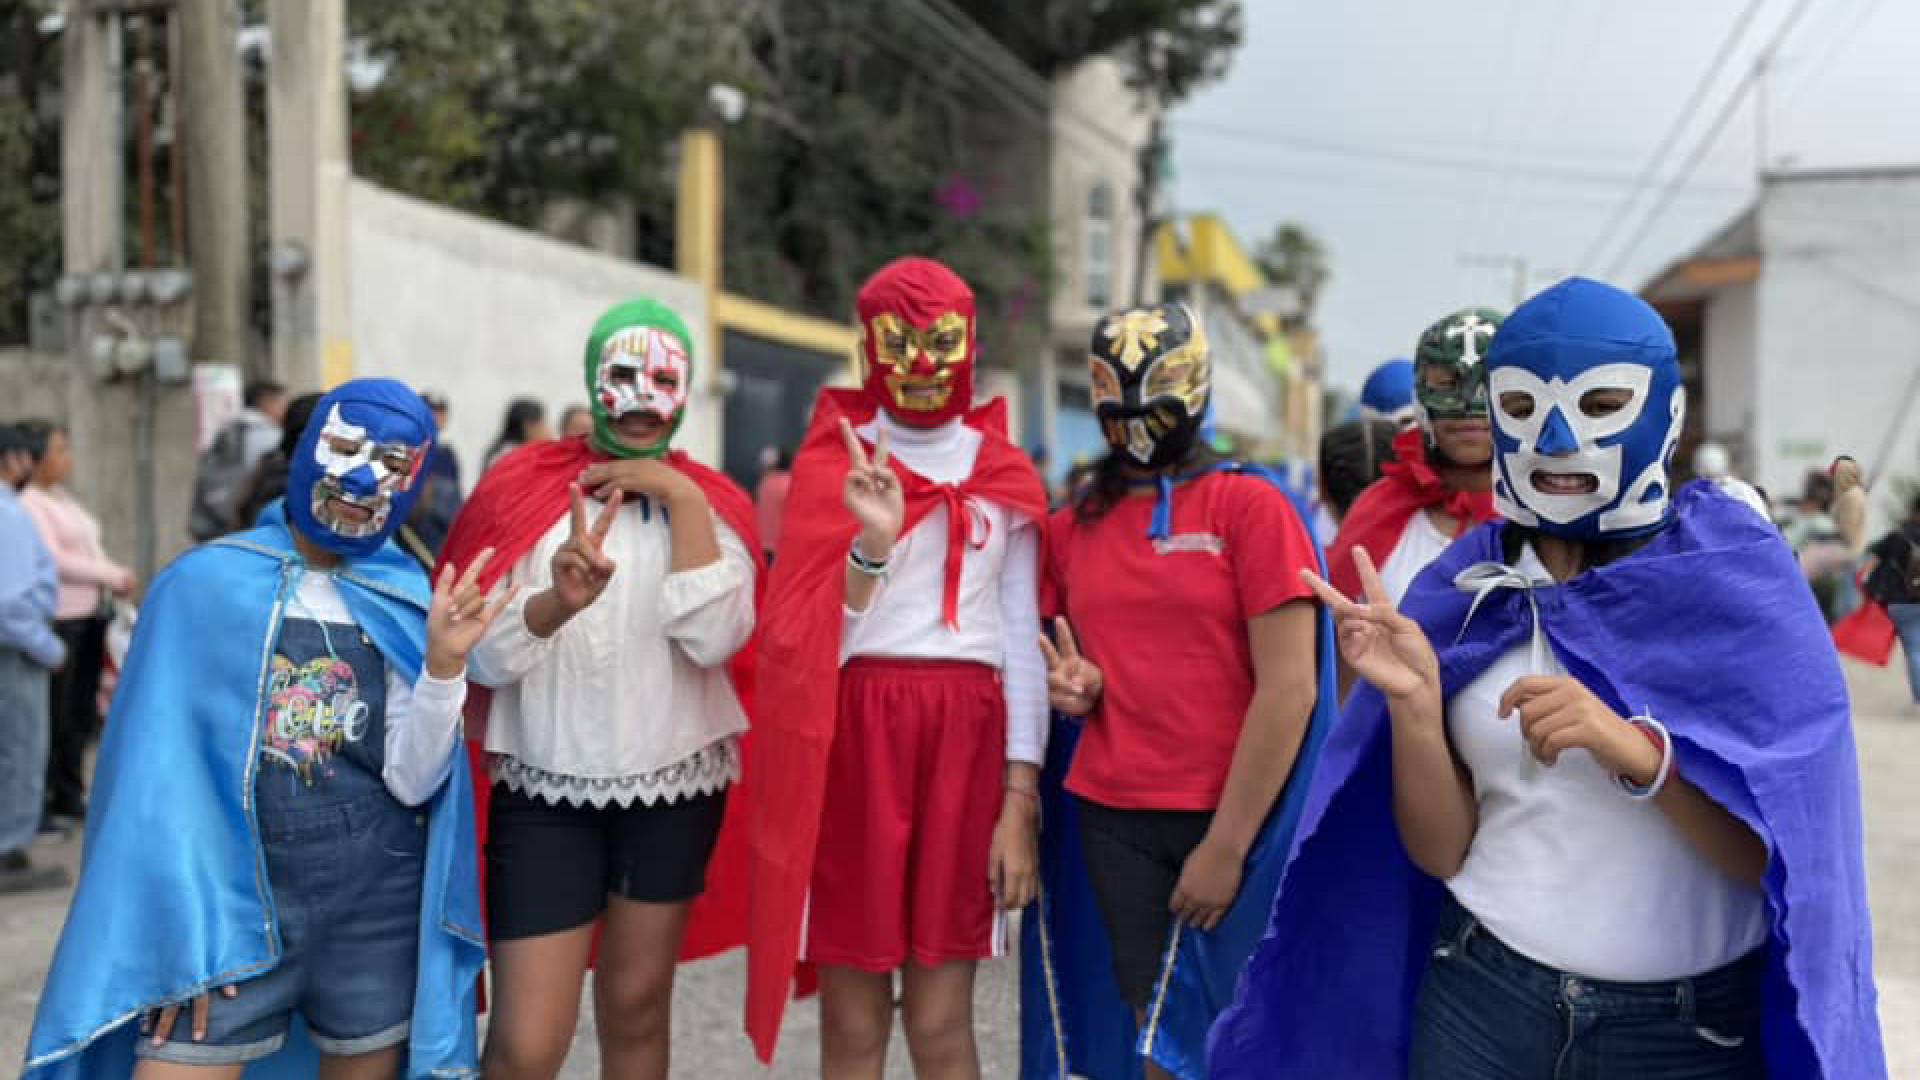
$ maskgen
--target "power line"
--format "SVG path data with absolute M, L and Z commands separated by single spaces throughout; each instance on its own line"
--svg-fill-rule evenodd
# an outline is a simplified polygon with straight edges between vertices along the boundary
M 1397 198 L 1409 196 L 1433 198 L 1451 204 L 1470 202 L 1478 193 L 1473 190 L 1463 190 L 1457 185 L 1399 179 L 1382 175 L 1357 177 L 1330 170 L 1315 171 L 1285 168 L 1268 168 L 1241 158 L 1223 159 L 1197 156 L 1191 153 L 1182 155 L 1183 178 L 1191 175 L 1256 180 L 1271 186 L 1297 184 L 1332 186 L 1351 193 L 1375 192 Z M 1597 212 L 1615 204 L 1612 196 L 1601 194 L 1556 194 L 1530 187 L 1511 194 L 1503 201 L 1510 203 L 1588 209 Z M 1743 189 L 1729 186 L 1720 188 L 1695 188 L 1683 193 L 1682 198 L 1718 198 Z
M 1608 268 L 1605 276 L 1610 279 L 1618 275 L 1668 207 L 1679 188 L 1706 156 L 1735 113 L 1742 100 L 1753 87 L 1758 67 L 1734 89 L 1711 125 L 1696 144 L 1678 172 L 1673 176 L 1636 230 Z M 1760 52 L 1762 62 L 1776 54 L 1811 5 L 1813 0 L 1799 0 L 1780 25 L 1773 37 Z
M 1238 144 L 1279 151 L 1296 151 L 1425 168 L 1498 174 L 1528 175 L 1574 184 L 1616 186 L 1633 181 L 1633 174 L 1617 171 L 1459 155 L 1400 150 L 1338 141 L 1316 136 L 1268 132 L 1232 125 L 1200 121 L 1181 121 L 1178 131 L 1232 139 Z M 1746 189 L 1727 185 L 1699 185 L 1700 190 L 1718 189 L 1725 194 Z
M 1696 84 L 1670 127 L 1633 182 L 1632 186 L 1578 262 L 1584 268 L 1593 264 L 1663 162 L 1675 147 L 1686 128 L 1690 126 L 1705 98 L 1759 10 L 1764 6 L 1765 0 L 1750 0 L 1718 48 L 1708 67 Z
M 1492 97 L 1482 117 L 1476 147 L 1484 147 L 1496 130 L 1508 98 L 1507 88 L 1516 71 L 1519 53 L 1514 47 L 1520 20 L 1515 13 L 1519 0 L 1511 0 L 1499 20 L 1505 31 L 1500 48 L 1496 54 L 1500 59 L 1500 76 Z M 1466 236 L 1477 234 L 1489 189 L 1495 185 L 1489 184 L 1478 191 L 1472 201 L 1463 208 L 1454 225 L 1454 240 L 1456 245 L 1463 243 Z M 1510 175 L 1502 172 L 1500 178 Z
M 1568 18 L 1569 0 L 1557 0 L 1551 12 L 1551 20 L 1541 38 L 1546 44 L 1538 51 L 1539 63 L 1533 79 L 1529 81 L 1522 112 L 1516 116 L 1513 125 L 1517 130 L 1556 130 L 1551 128 L 1542 128 L 1532 119 L 1545 108 L 1547 95 L 1541 91 L 1545 86 L 1550 85 L 1558 71 L 1556 60 Z M 1500 215 L 1495 225 L 1482 228 L 1485 221 L 1485 202 L 1474 206 L 1472 221 L 1474 243 L 1488 242 L 1489 234 L 1498 231 L 1500 239 L 1496 242 L 1505 246 L 1513 224 L 1511 217 Z M 1517 180 L 1511 172 L 1500 177 L 1493 200 L 1494 206 L 1504 205 L 1511 199 Z M 1519 185 L 1522 191 L 1538 185 L 1530 180 Z M 1568 86 L 1566 98 L 1578 91 Z
M 1132 154 L 1138 149 L 1138 142 L 1073 108 L 1054 94 L 1049 83 L 969 21 L 964 22 L 979 36 L 979 40 L 963 39 L 952 25 L 942 22 L 939 14 L 923 7 L 908 5 L 925 30 L 933 31 L 944 44 L 956 44 L 972 60 L 978 75 L 971 77 L 956 68 L 933 65 L 919 68 L 921 74 L 932 74 L 958 97 L 988 91 L 1011 112 L 1042 128 L 1056 115 L 1074 122 L 1074 135 L 1085 135 Z M 921 66 L 926 58 L 869 22 L 850 23 L 871 48 L 884 51 L 901 62 Z M 950 17 L 965 21 L 965 16 L 955 12 Z
M 1869 22 L 1880 6 L 1881 0 L 1867 0 L 1858 11 L 1854 20 L 1829 40 L 1827 49 L 1808 67 L 1806 75 L 1795 86 L 1782 107 L 1782 112 L 1796 105 L 1806 96 L 1809 88 L 1816 83 L 1825 68 L 1851 41 L 1864 25 Z

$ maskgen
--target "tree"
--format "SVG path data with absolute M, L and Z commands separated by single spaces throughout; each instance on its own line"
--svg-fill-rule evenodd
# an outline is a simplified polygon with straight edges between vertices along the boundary
M 1318 296 L 1331 274 L 1326 250 L 1320 240 L 1305 227 L 1296 223 L 1282 223 L 1255 251 L 1255 261 L 1272 283 L 1294 289 L 1300 303 L 1297 319 L 1302 322 L 1310 321 Z
M 958 0 L 954 5 L 1038 72 L 1051 77 L 1090 57 L 1110 53 L 1127 61 L 1135 87 L 1163 108 L 1184 99 L 1201 85 L 1223 74 L 1245 32 L 1241 0 L 1032 0 L 1014 4 L 1001 0 Z
M 370 80 L 353 97 L 352 136 L 356 170 L 385 185 L 442 203 L 526 225 L 562 196 L 597 202 L 617 196 L 645 207 L 671 206 L 673 188 L 670 161 L 676 137 L 699 113 L 710 83 L 742 81 L 750 74 L 740 10 L 693 0 L 631 0 L 612 6 L 585 0 L 475 0 L 457 5 L 393 4 L 363 0 L 349 5 L 350 32 Z
M 29 296 L 55 282 L 61 270 L 59 123 L 58 95 L 60 72 L 58 35 L 40 33 L 40 23 L 56 6 L 48 0 L 0 0 L 0 343 L 22 343 L 28 338 Z
M 892 257 L 917 252 L 944 259 L 974 287 L 989 348 L 1002 355 L 1014 355 L 1019 328 L 1043 322 L 1050 264 L 1045 196 L 1050 126 L 1045 110 L 991 92 L 978 65 L 891 0 L 841 0 L 832 4 L 794 0 L 776 4 L 756 50 L 764 99 L 728 137 L 726 273 L 730 288 L 837 320 L 848 318 L 859 282 Z

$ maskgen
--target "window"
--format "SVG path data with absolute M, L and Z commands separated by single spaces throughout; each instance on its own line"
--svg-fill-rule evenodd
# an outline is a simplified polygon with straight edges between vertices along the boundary
M 1083 266 L 1086 300 L 1091 307 L 1104 309 L 1111 305 L 1113 293 L 1113 238 L 1114 198 L 1111 186 L 1103 181 L 1095 184 L 1088 193 Z

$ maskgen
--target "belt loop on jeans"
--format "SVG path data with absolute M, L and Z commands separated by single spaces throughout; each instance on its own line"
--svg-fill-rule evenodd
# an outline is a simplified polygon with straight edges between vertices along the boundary
M 1464 920 L 1462 926 L 1450 944 L 1455 952 L 1464 952 L 1475 933 L 1480 927 L 1479 919 L 1463 909 Z
M 1688 978 L 1675 981 L 1675 1003 L 1677 1014 L 1676 1018 L 1679 1023 L 1691 1025 L 1695 1022 L 1697 998 L 1693 979 Z

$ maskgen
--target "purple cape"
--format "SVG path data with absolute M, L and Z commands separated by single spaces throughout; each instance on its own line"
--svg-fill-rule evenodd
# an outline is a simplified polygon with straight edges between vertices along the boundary
M 1770 1076 L 1864 1080 L 1887 1075 L 1877 1018 L 1863 858 L 1860 796 L 1847 690 L 1823 621 L 1789 551 L 1774 529 L 1742 504 L 1698 483 L 1679 493 L 1675 522 L 1640 551 L 1534 595 L 1547 637 L 1564 666 L 1623 716 L 1645 710 L 1671 727 L 1679 772 L 1756 831 L 1770 851 L 1764 885 L 1771 927 L 1762 1031 Z M 1237 998 L 1210 1033 L 1209 1062 L 1213 1078 L 1383 1078 L 1405 1075 L 1413 1008 L 1444 886 L 1415 868 L 1403 852 L 1392 816 L 1388 716 L 1380 694 L 1362 685 L 1324 746 L 1268 930 L 1242 977 Z M 1464 629 L 1471 598 L 1451 585 L 1456 574 L 1475 563 L 1502 561 L 1502 524 L 1494 522 L 1464 537 L 1418 578 L 1400 607 L 1424 626 L 1439 651 L 1444 693 L 1453 695 L 1531 632 L 1525 597 L 1510 589 L 1492 593 Z

